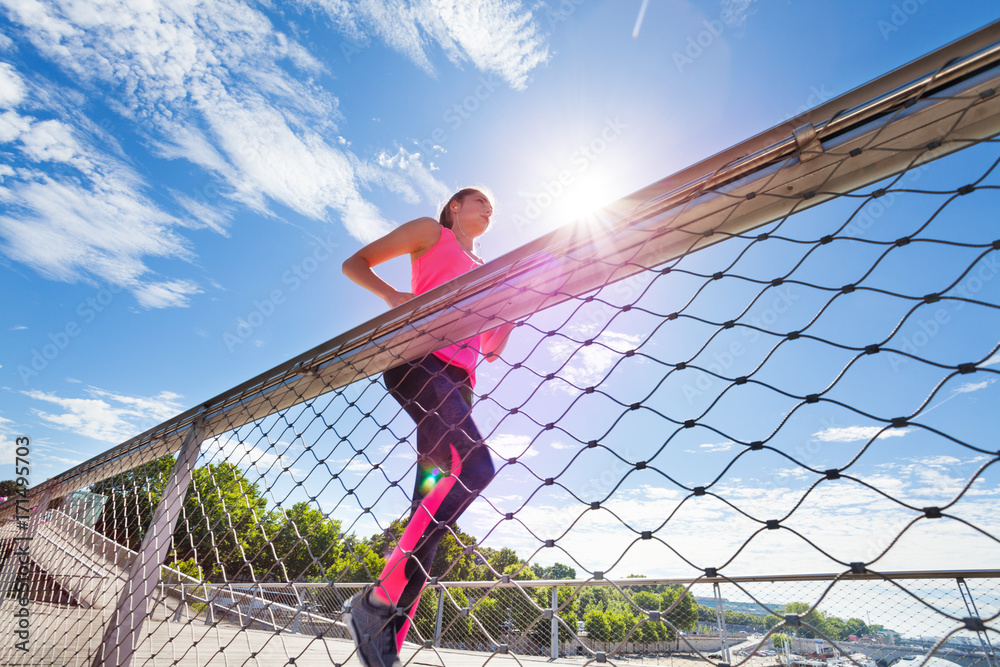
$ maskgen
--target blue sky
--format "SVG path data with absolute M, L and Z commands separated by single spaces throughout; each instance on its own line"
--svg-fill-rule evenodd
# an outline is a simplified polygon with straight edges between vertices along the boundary
M 481 254 L 495 258 L 597 206 L 639 189 L 1000 18 L 996 4 L 956 0 L 769 2 L 751 0 L 651 1 L 637 26 L 641 2 L 485 0 L 479 3 L 348 3 L 331 0 L 250 4 L 234 0 L 212 3 L 40 2 L 0 0 L 0 284 L 5 322 L 0 329 L 0 477 L 9 477 L 13 438 L 28 435 L 33 443 L 32 481 L 37 483 L 383 312 L 382 302 L 344 279 L 339 264 L 363 244 L 406 220 L 436 213 L 451 191 L 468 184 L 486 183 L 497 196 L 496 226 L 482 241 Z M 969 452 L 923 452 L 922 470 L 967 479 L 976 464 Z M 812 437 L 829 429 L 871 428 L 843 416 L 825 426 L 802 424 L 804 437 L 823 449 L 851 432 Z M 640 343 L 645 325 L 639 317 L 604 331 L 611 347 Z M 734 454 L 722 439 L 703 433 L 688 445 L 724 463 Z M 535 446 L 538 466 L 555 466 L 566 459 L 565 439 Z M 507 421 L 496 446 L 525 449 L 530 431 Z M 595 350 L 569 373 L 600 373 L 608 362 Z M 656 516 L 642 484 L 635 484 L 634 517 Z M 982 173 L 987 156 L 975 155 L 942 173 Z M 396 261 L 381 273 L 401 287 L 409 280 L 406 261 Z M 495 502 L 518 498 L 515 477 L 497 486 Z M 889 452 L 871 466 L 916 466 Z M 614 463 L 594 460 L 580 484 Z M 534 343 L 527 334 L 510 353 L 528 355 Z M 512 534 L 505 537 L 528 556 L 532 542 Z M 636 566 L 652 574 L 672 568 L 647 565 L 637 550 Z M 897 482 L 908 474 L 895 467 L 883 473 Z M 806 292 L 773 296 L 808 303 Z

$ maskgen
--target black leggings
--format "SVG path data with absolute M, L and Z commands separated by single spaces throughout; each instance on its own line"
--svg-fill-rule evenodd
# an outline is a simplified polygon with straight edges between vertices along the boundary
M 410 514 L 411 521 L 437 480 L 451 472 L 455 455 L 460 462 L 460 471 L 454 484 L 432 514 L 432 519 L 405 564 L 406 584 L 396 605 L 406 610 L 417 600 L 429 574 L 438 544 L 449 528 L 492 479 L 495 471 L 489 452 L 471 416 L 472 392 L 468 373 L 463 369 L 447 363 L 430 354 L 418 361 L 400 365 L 385 371 L 383 377 L 388 390 L 417 425 L 416 442 L 418 455 L 416 479 Z

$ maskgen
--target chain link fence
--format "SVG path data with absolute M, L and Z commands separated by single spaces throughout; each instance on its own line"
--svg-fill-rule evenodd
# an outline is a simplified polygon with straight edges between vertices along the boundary
M 699 660 L 732 664 L 943 664 L 994 666 L 998 608 L 997 564 L 997 374 L 1000 313 L 997 134 L 1000 129 L 1000 33 L 996 24 L 621 201 L 595 218 L 552 233 L 288 362 L 16 497 L 0 506 L 0 635 L 0 663 L 19 665 L 117 665 L 344 664 L 357 660 L 339 616 L 343 600 L 378 577 L 407 522 L 416 457 L 413 423 L 387 394 L 379 373 L 505 323 L 515 325 L 512 343 L 498 361 L 479 366 L 473 410 L 498 474 L 441 542 L 402 655 L 405 664 L 453 665 L 550 659 L 590 662 Z

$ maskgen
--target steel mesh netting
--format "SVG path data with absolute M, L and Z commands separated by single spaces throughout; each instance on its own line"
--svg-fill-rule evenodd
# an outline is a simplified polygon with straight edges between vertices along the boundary
M 3 587 L 27 580 L 36 648 L 29 655 L 2 648 L 10 664 L 330 664 L 355 659 L 339 613 L 344 600 L 378 577 L 409 516 L 416 463 L 414 423 L 387 393 L 379 373 L 506 322 L 516 324 L 511 343 L 498 360 L 478 365 L 473 413 L 497 470 L 495 479 L 450 529 L 438 552 L 402 657 L 406 663 L 523 660 L 539 654 L 603 662 L 672 652 L 712 661 L 774 663 L 780 645 L 795 653 L 863 654 L 884 663 L 913 654 L 990 666 L 998 612 L 995 572 L 913 580 L 906 572 L 991 567 L 1000 545 L 991 499 L 996 496 L 996 370 L 1000 316 L 997 144 L 981 126 L 996 117 L 995 72 L 972 71 L 942 90 L 938 70 L 909 94 L 855 125 L 795 134 L 793 150 L 728 176 L 732 163 L 717 165 L 685 192 L 629 200 L 611 217 L 582 225 L 541 250 L 522 254 L 415 301 L 413 307 L 312 351 L 32 491 L 30 520 L 10 502 L 5 506 Z M 737 575 L 840 571 L 841 577 L 749 581 Z M 899 636 L 932 640 L 908 652 L 897 650 Z M 687 578 L 663 584 L 643 576 L 651 573 Z M 18 554 L 31 538 L 24 569 Z

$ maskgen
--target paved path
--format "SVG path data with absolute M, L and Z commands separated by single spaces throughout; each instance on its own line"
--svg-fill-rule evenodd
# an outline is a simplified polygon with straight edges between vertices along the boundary
M 174 623 L 172 609 L 157 604 L 144 627 L 145 636 L 134 657 L 131 667 L 233 667 L 332 666 L 362 667 L 354 656 L 354 645 L 349 640 L 311 637 L 292 633 L 242 629 L 225 623 L 206 625 L 202 616 Z M 0 651 L 0 666 L 89 667 L 101 644 L 105 625 L 112 612 L 107 609 L 87 609 L 36 603 L 31 606 L 30 651 L 26 653 L 13 649 L 13 638 L 4 636 Z M 488 663 L 494 667 L 515 667 L 527 664 L 536 666 L 547 660 L 540 656 L 524 657 L 445 649 L 423 649 L 407 644 L 401 657 L 405 667 L 482 667 Z M 580 659 L 558 661 L 580 665 Z

